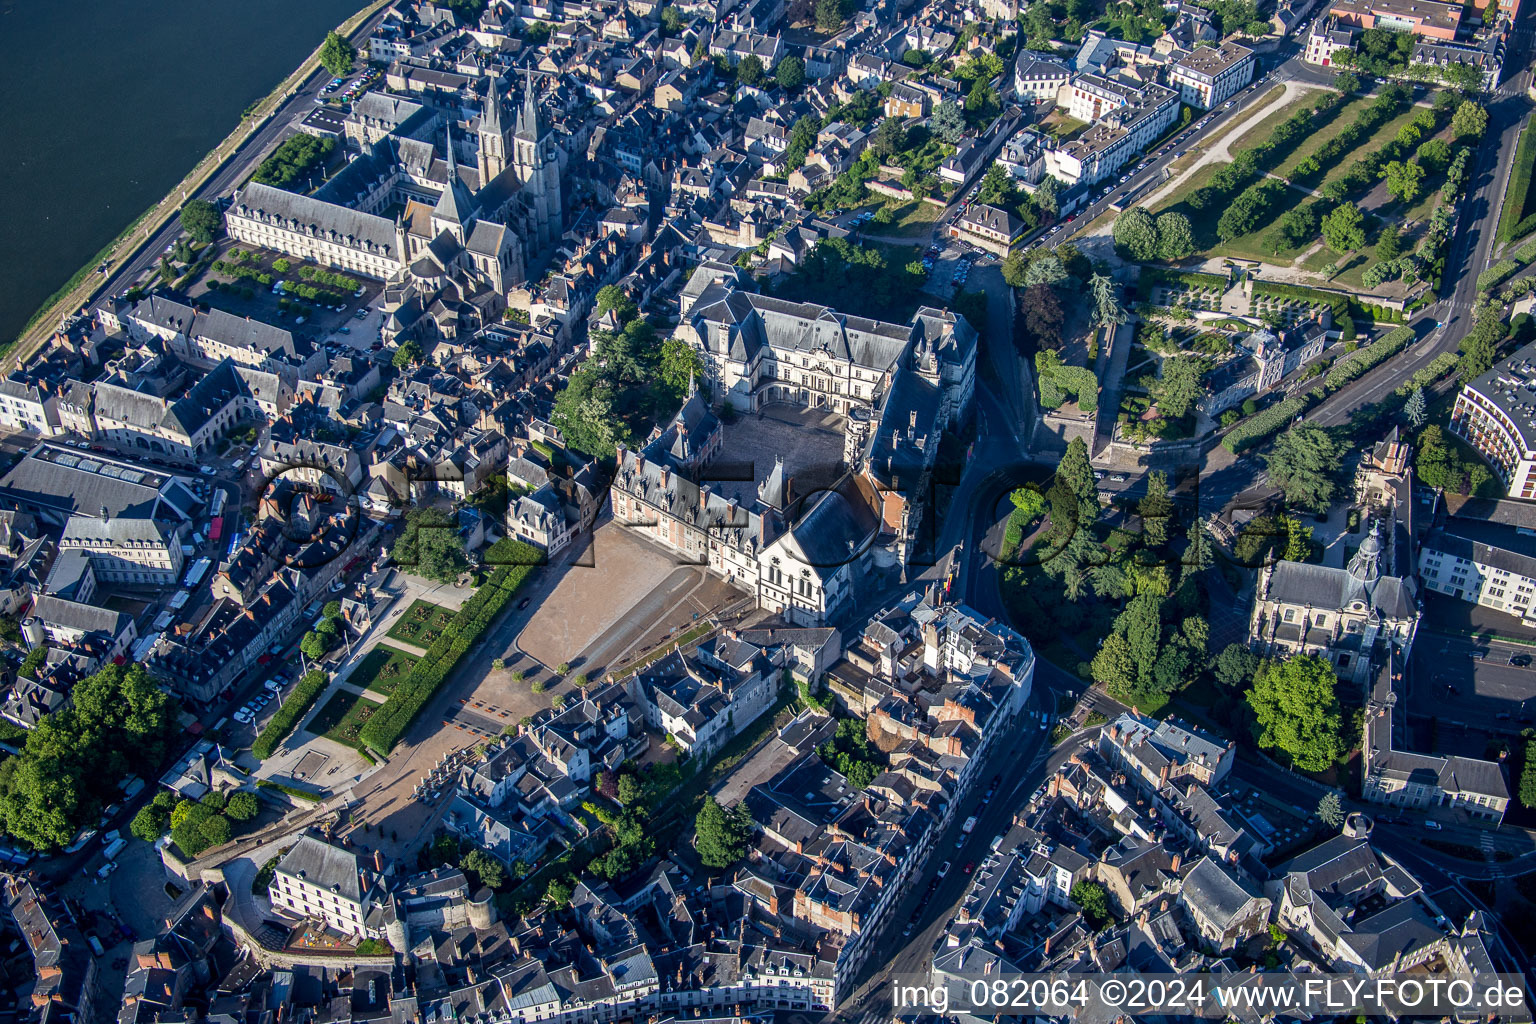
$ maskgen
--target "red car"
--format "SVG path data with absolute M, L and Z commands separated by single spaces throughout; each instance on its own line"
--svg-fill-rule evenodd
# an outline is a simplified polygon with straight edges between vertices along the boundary
M 974 862 L 967 862 L 964 867 L 964 874 L 969 875 L 973 873 L 974 867 Z

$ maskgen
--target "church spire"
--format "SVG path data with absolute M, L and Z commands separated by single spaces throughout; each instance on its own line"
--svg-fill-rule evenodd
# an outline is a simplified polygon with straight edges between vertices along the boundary
M 499 76 L 494 73 L 489 76 L 489 85 L 484 109 L 481 120 L 482 132 L 498 135 L 503 134 L 502 123 L 501 96 L 499 89 Z
M 540 135 L 539 114 L 531 69 L 525 70 L 525 84 L 522 104 L 518 117 L 516 128 L 516 133 L 519 138 L 537 142 Z
M 444 190 L 434 210 L 434 220 L 453 225 L 464 225 L 472 219 L 474 200 L 458 173 L 450 123 L 447 128 L 447 172 Z

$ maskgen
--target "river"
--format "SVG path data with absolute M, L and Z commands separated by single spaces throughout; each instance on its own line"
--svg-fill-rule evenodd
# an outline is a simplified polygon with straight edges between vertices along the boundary
M 323 38 L 325 32 L 362 8 L 364 0 L 0 0 L 0 166 L 0 340 L 12 339 L 38 306 L 120 231 L 161 198 L 238 123 L 241 113 L 282 81 Z

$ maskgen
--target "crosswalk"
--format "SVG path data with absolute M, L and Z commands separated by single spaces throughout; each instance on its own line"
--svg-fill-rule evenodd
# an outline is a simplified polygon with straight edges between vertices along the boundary
M 1481 834 L 1479 843 L 1485 859 L 1490 865 L 1490 877 L 1495 883 L 1505 877 L 1502 866 L 1495 858 L 1496 847 L 1494 842 L 1492 833 L 1486 831 Z

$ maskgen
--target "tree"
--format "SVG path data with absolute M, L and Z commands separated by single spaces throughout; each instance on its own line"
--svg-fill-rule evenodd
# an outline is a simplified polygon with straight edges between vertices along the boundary
M 1112 278 L 1096 272 L 1089 280 L 1089 289 L 1094 299 L 1094 319 L 1097 324 L 1105 326 L 1125 323 L 1128 318 L 1121 303 L 1115 283 Z
M 1025 326 L 1041 348 L 1058 349 L 1062 346 L 1061 330 L 1065 317 L 1060 301 L 1051 287 L 1041 284 L 1026 287 L 1021 305 Z
M 1442 139 L 1432 138 L 1423 142 L 1417 149 L 1417 161 L 1429 174 L 1438 174 L 1446 170 L 1451 161 L 1452 155 L 1449 143 Z
M 1358 207 L 1351 203 L 1343 203 L 1330 212 L 1322 221 L 1322 232 L 1325 243 L 1332 251 L 1342 254 L 1361 248 L 1365 243 L 1364 217 Z
M 874 153 L 883 160 L 902 152 L 907 147 L 907 132 L 901 118 L 887 116 L 877 127 L 869 144 Z
M 1143 532 L 1149 544 L 1155 547 L 1161 547 L 1167 542 L 1173 509 L 1172 501 L 1169 497 L 1166 474 L 1160 471 L 1151 471 L 1147 478 L 1147 494 L 1138 502 L 1138 514 L 1142 521 Z
M 1024 288 L 1028 265 L 1027 259 L 1021 250 L 1009 253 L 1003 260 L 1000 270 L 1006 284 L 1014 288 Z
M 1025 523 L 1030 522 L 1039 517 L 1046 510 L 1046 500 L 1039 490 L 1032 487 L 1022 487 L 1010 492 L 1010 500 L 1013 505 L 1020 513 L 1020 517 Z
M 817 29 L 824 33 L 835 33 L 841 30 L 844 20 L 843 8 L 840 0 L 816 0 L 814 13 Z
M 1172 211 L 1159 214 L 1155 222 L 1158 241 L 1158 256 L 1165 261 L 1176 262 L 1186 259 L 1197 250 L 1190 221 L 1184 214 Z
M 1179 419 L 1185 416 L 1191 408 L 1204 394 L 1202 379 L 1205 369 L 1203 360 L 1189 356 L 1177 356 L 1162 359 L 1161 376 L 1149 380 L 1149 393 L 1161 414 L 1171 419 Z
M 706 795 L 704 803 L 695 820 L 696 848 L 702 863 L 709 868 L 726 869 L 746 855 L 752 831 L 751 820 L 742 809 L 724 809 L 711 795 Z
M 1345 752 L 1342 737 L 1343 723 L 1335 690 L 1337 680 L 1329 663 L 1314 655 L 1298 655 L 1283 661 L 1265 661 L 1257 672 L 1246 701 L 1254 713 L 1260 746 L 1283 755 L 1292 767 L 1308 772 L 1321 772 L 1335 764 Z
M 1108 893 L 1102 884 L 1084 879 L 1074 884 L 1069 894 L 1069 899 L 1080 908 L 1089 926 L 1096 931 L 1102 930 L 1112 921 L 1112 917 Z
M 1116 248 L 1128 259 L 1143 262 L 1159 258 L 1159 233 L 1156 221 L 1145 208 L 1137 206 L 1123 212 L 1116 218 L 1113 228 L 1113 237 Z
M 320 50 L 320 63 L 334 76 L 339 77 L 349 74 L 353 68 L 357 50 L 347 40 L 335 31 L 330 31 L 325 39 Z
M 319 660 L 329 651 L 330 645 L 325 636 L 317 631 L 311 630 L 304 635 L 300 642 L 300 651 L 311 660 Z
M 632 773 L 624 773 L 619 776 L 617 783 L 617 798 L 620 803 L 627 806 L 635 803 L 643 797 L 643 788 L 637 776 Z
M 1422 387 L 1416 387 L 1410 395 L 1403 408 L 1403 414 L 1412 428 L 1417 429 L 1422 426 L 1427 418 L 1426 402 Z
M 820 126 L 819 119 L 811 115 L 803 115 L 794 123 L 785 156 L 787 170 L 793 171 L 803 166 L 807 155 L 816 142 Z
M 738 63 L 736 70 L 738 82 L 750 86 L 756 86 L 761 84 L 766 74 L 762 60 L 754 54 L 749 54 Z
M 1274 234 L 1280 244 L 1275 248 L 1298 248 L 1311 241 L 1318 231 L 1318 223 L 1314 206 L 1309 204 L 1288 210 L 1277 219 Z
M 391 556 L 396 563 L 412 574 L 440 582 L 455 582 L 461 572 L 469 566 L 452 517 L 439 509 L 425 508 L 407 513 L 405 527 L 397 537 L 391 551 Z
M 230 796 L 224 812 L 234 822 L 245 822 L 254 818 L 259 812 L 259 802 L 254 794 L 244 791 L 239 791 Z
M 201 823 L 200 830 L 203 839 L 208 847 L 215 847 L 229 842 L 232 836 L 232 827 L 229 819 L 220 814 L 211 814 Z
M 169 823 L 165 812 L 152 806 L 147 805 L 140 809 L 130 823 L 129 830 L 135 837 L 151 843 L 156 842 L 165 832 Z
M 1536 736 L 1526 735 L 1525 756 L 1518 789 L 1518 796 L 1522 805 L 1527 808 L 1536 807 Z
M 1316 811 L 1317 817 L 1325 824 L 1335 829 L 1341 826 L 1344 820 L 1344 813 L 1340 796 L 1337 790 L 1329 790 L 1319 801 Z
M 425 354 L 423 347 L 414 339 L 407 339 L 397 349 L 392 359 L 392 365 L 397 369 L 406 369 L 423 361 Z
M 1389 224 L 1381 229 L 1374 252 L 1377 260 L 1387 263 L 1394 261 L 1402 254 L 1402 246 L 1400 232 L 1397 226 Z
M 1485 108 L 1472 101 L 1463 101 L 1457 108 L 1452 116 L 1451 129 L 1454 136 L 1459 140 L 1479 141 L 1488 126 L 1488 114 Z
M 684 26 L 684 20 L 675 7 L 669 4 L 660 11 L 660 22 L 663 35 L 668 36 L 676 36 Z
M 179 213 L 179 225 L 197 242 L 205 244 L 211 242 L 222 226 L 222 216 L 216 205 L 206 200 L 194 199 L 187 202 Z
M 493 890 L 501 889 L 506 884 L 506 873 L 502 864 L 487 852 L 478 848 L 471 848 L 462 858 L 459 866 L 468 873 L 478 878 L 481 884 Z
M 1388 162 L 1378 174 L 1386 181 L 1389 194 L 1404 202 L 1410 202 L 1419 196 L 1425 170 L 1416 163 L 1393 160 Z
M 1345 449 L 1329 435 L 1325 429 L 1313 423 L 1305 422 L 1279 434 L 1272 451 L 1266 458 L 1269 481 L 1279 487 L 1289 505 L 1320 512 L 1327 507 L 1334 491 L 1333 475 L 1341 464 Z
M 567 879 L 562 878 L 550 879 L 546 889 L 543 902 L 548 906 L 555 909 L 562 909 L 569 906 L 574 892 L 573 887 Z
M 1059 257 L 1053 252 L 1045 249 L 1044 253 L 1031 261 L 1025 273 L 1025 287 L 1040 286 L 1055 286 L 1063 283 L 1067 280 L 1068 274 Z
M 603 317 L 611 312 L 621 328 L 633 320 L 638 313 L 638 308 L 619 284 L 608 284 L 599 289 L 595 296 L 595 309 L 598 316 Z
M 957 144 L 964 135 L 966 128 L 965 118 L 957 104 L 951 100 L 945 99 L 935 107 L 929 119 L 929 128 L 944 142 L 951 145 Z
M 796 56 L 790 55 L 782 58 L 775 66 L 773 70 L 774 77 L 779 86 L 790 91 L 798 90 L 804 85 L 806 77 L 804 60 Z
M 1230 644 L 1219 653 L 1213 663 L 1212 670 L 1218 682 L 1235 690 L 1246 687 L 1251 681 L 1260 664 L 1260 659 L 1243 643 L 1235 642 Z

